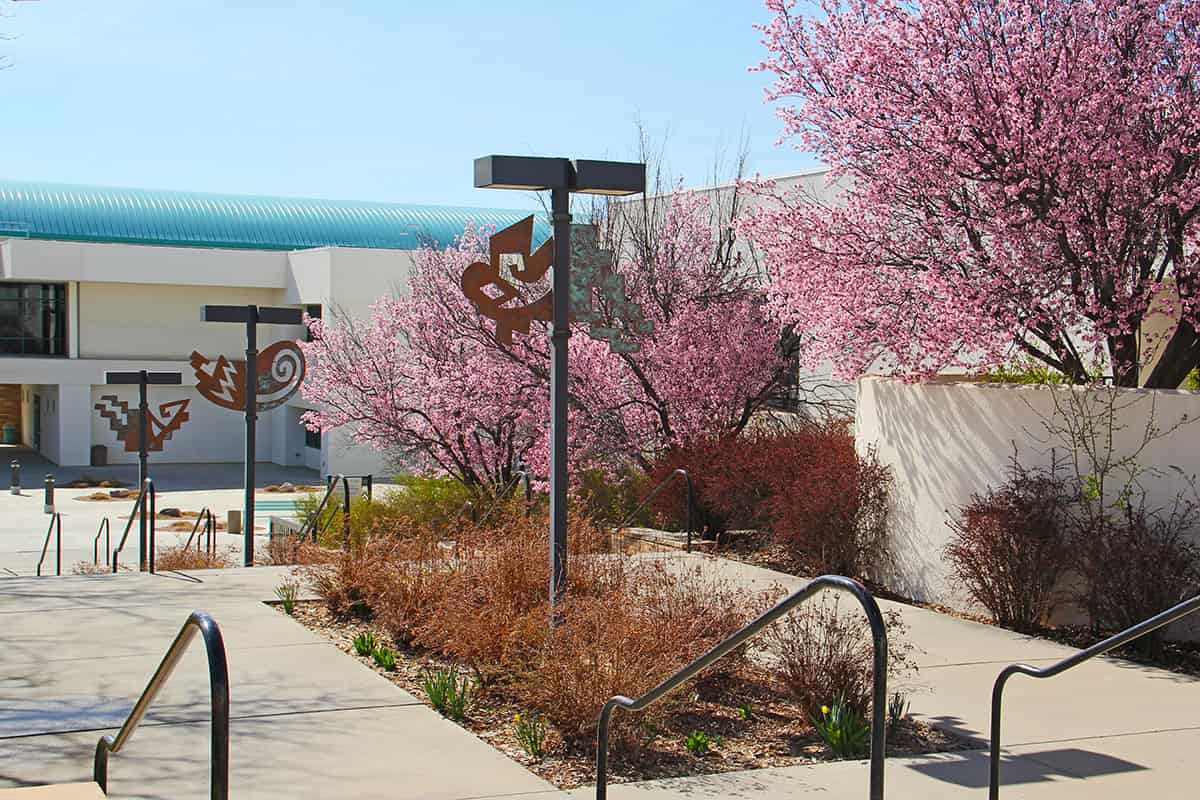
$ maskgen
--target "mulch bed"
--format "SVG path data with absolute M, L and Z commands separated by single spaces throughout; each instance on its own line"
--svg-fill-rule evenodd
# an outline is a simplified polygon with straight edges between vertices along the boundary
M 835 759 L 806 720 L 799 707 L 773 685 L 765 672 L 751 667 L 727 681 L 700 683 L 689 703 L 657 729 L 657 736 L 637 753 L 610 753 L 610 778 L 614 783 L 831 761 Z M 463 726 L 500 751 L 561 788 L 572 788 L 595 781 L 594 746 L 590 743 L 568 746 L 551 728 L 546 753 L 540 760 L 530 757 L 521 747 L 513 731 L 513 716 L 530 712 L 502 683 L 475 689 L 473 701 Z M 371 627 L 368 622 L 335 619 L 321 601 L 298 602 L 293 616 L 302 624 L 333 641 L 340 649 L 424 701 L 421 679 L 425 670 L 449 667 L 452 663 L 427 650 L 397 648 L 397 671 L 387 673 L 369 659 L 354 654 L 353 637 Z M 888 755 L 907 755 L 965 749 L 967 744 L 927 724 L 906 718 L 888 738 Z M 701 731 L 712 739 L 711 751 L 701 756 L 688 753 L 683 741 L 692 731 Z M 745 719 L 739 706 L 749 705 L 749 716 Z M 379 630 L 374 631 L 380 642 L 389 641 Z

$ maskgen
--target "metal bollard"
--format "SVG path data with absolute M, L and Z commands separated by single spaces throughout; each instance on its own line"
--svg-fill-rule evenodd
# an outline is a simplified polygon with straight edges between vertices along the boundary
M 54 498 L 54 492 L 55 480 L 52 474 L 46 474 L 44 481 L 45 488 L 44 507 L 44 513 L 49 514 L 55 513 Z
M 11 476 L 10 481 L 10 493 L 14 495 L 19 495 L 21 491 L 20 464 L 18 460 L 14 459 L 10 465 Z

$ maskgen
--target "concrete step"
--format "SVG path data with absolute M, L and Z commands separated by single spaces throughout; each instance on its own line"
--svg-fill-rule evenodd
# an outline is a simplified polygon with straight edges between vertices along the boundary
M 94 781 L 84 783 L 71 783 L 12 789 L 0 789 L 0 800 L 103 800 L 106 796 Z

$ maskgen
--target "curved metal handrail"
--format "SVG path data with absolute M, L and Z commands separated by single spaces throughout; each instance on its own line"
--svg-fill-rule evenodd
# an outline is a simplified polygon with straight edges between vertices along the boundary
M 101 535 L 105 535 L 105 546 L 106 566 L 110 565 L 111 553 L 110 554 L 111 542 L 111 529 L 109 517 L 103 518 L 93 542 L 93 566 L 98 566 L 99 542 Z
M 145 517 L 145 502 L 148 492 L 153 493 L 153 479 L 147 478 L 139 491 L 117 547 L 112 551 L 111 566 L 114 573 L 118 572 L 119 562 L 119 556 L 126 543 L 134 521 Z
M 523 482 L 526 507 L 526 516 L 530 514 L 532 502 L 532 495 L 531 474 L 525 470 L 517 470 L 509 481 L 501 489 L 485 513 L 474 523 L 481 526 L 508 496 L 509 492 L 515 488 L 518 482 Z
M 626 528 L 641 510 L 653 499 L 676 477 L 682 477 L 685 483 L 686 491 L 685 503 L 686 525 L 686 551 L 691 552 L 693 536 L 693 516 L 694 498 L 693 485 L 689 474 L 686 469 L 677 468 L 650 491 L 632 512 L 630 512 L 617 528 L 618 532 Z
M 187 541 L 184 545 L 184 550 L 190 549 L 193 540 L 196 536 L 202 522 L 205 522 L 205 532 L 208 532 L 212 514 L 208 507 L 203 507 L 198 514 L 192 530 Z M 197 541 L 197 546 L 199 550 L 199 541 Z
M 52 533 L 57 531 L 56 542 L 56 575 L 61 577 L 61 557 L 62 553 L 61 540 L 61 512 L 55 512 L 51 518 L 45 537 L 39 560 L 36 569 L 36 575 L 41 578 L 42 570 L 42 566 L 45 559 Z
M 327 489 L 315 512 L 305 521 L 297 535 L 302 539 L 311 533 L 313 542 L 317 542 L 319 537 L 328 527 L 332 518 L 318 531 L 317 527 L 322 513 L 340 481 L 343 486 L 343 491 L 347 498 L 349 493 L 348 482 L 346 476 L 340 473 L 326 478 Z
M 1009 678 L 1016 674 L 1022 674 L 1041 679 L 1053 677 L 1093 658 L 1150 633 L 1200 609 L 1200 595 L 1182 602 L 1150 618 L 1048 667 L 1038 668 L 1022 663 L 1010 664 L 1001 671 L 994 684 L 992 693 L 991 720 L 989 800 L 998 800 L 1000 784 L 1000 751 L 1001 717 L 1003 691 Z
M 211 749 L 210 796 L 212 800 L 228 800 L 229 736 L 229 677 L 224 643 L 218 624 L 205 612 L 196 611 L 191 613 L 116 736 L 104 736 L 98 741 L 95 753 L 93 778 L 103 792 L 107 793 L 108 757 L 110 753 L 119 753 L 131 737 L 166 681 L 170 676 L 198 631 L 202 636 L 206 651 L 209 674 L 211 710 Z
M 619 708 L 629 711 L 638 711 L 655 702 L 754 636 L 798 605 L 823 589 L 844 591 L 853 595 L 860 603 L 871 627 L 873 642 L 873 678 L 869 800 L 882 800 L 884 792 L 884 768 L 886 725 L 887 634 L 883 617 L 872 594 L 858 582 L 844 576 L 826 575 L 814 579 L 790 594 L 761 615 L 659 684 L 635 700 L 624 696 L 614 696 L 603 705 L 598 722 L 596 800 L 606 800 L 608 733 L 613 712 Z

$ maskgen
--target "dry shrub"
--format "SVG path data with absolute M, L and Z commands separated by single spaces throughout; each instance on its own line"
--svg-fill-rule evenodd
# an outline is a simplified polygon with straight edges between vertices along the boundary
M 594 739 L 600 707 L 616 694 L 637 697 L 744 625 L 756 610 L 755 601 L 727 584 L 703 578 L 698 571 L 671 573 L 652 561 L 628 567 L 612 587 L 590 595 L 569 594 L 560 624 L 551 630 L 545 604 L 523 618 L 513 633 L 525 646 L 516 660 L 514 690 L 533 708 L 556 725 L 564 739 L 579 746 Z M 634 747 L 644 741 L 657 722 L 670 715 L 687 696 L 694 684 L 687 684 L 666 699 L 635 714 L 619 715 L 611 734 L 614 747 Z M 709 671 L 736 669 L 745 652 L 734 652 Z
M 1078 601 L 1090 614 L 1093 627 L 1099 632 L 1116 632 L 1132 626 L 1200 593 L 1200 551 L 1196 544 L 1198 506 L 1180 497 L 1169 512 L 1151 512 L 1142 507 L 1127 506 L 1120 515 L 1105 515 L 1089 522 L 1081 522 L 1078 531 L 1079 568 L 1084 580 Z M 1149 655 L 1157 655 L 1161 650 L 1165 629 L 1160 629 L 1134 642 L 1130 647 Z
M 213 553 L 191 549 L 181 545 L 159 550 L 156 555 L 155 562 L 155 570 L 168 571 L 206 569 L 219 569 L 229 567 L 235 563 L 231 551 L 226 550 Z
M 256 551 L 256 563 L 263 565 L 308 565 L 329 563 L 339 556 L 339 552 L 324 548 L 296 535 L 271 535 L 268 539 L 267 547 Z
M 483 678 L 489 677 L 489 667 L 508 663 L 507 650 L 522 645 L 513 636 L 524 617 L 538 611 L 545 613 L 549 587 L 549 543 L 548 520 L 543 516 L 531 517 L 506 513 L 489 529 L 463 529 L 457 536 L 451 563 L 447 564 L 438 581 L 440 590 L 426 610 L 414 641 L 473 667 Z M 573 511 L 568 518 L 568 550 L 570 558 L 569 591 L 572 597 L 598 596 L 620 582 L 623 562 L 616 559 L 593 559 L 584 557 L 607 549 L 609 535 L 592 521 Z
M 1013 458 L 1006 481 L 999 489 L 973 495 L 957 520 L 948 523 L 955 533 L 943 552 L 957 580 L 974 600 L 984 606 L 999 624 L 1021 630 L 1032 630 L 1045 622 L 1058 599 L 1057 586 L 1072 561 L 1070 507 L 1077 498 L 1072 481 L 1062 477 L 1054 467 L 1044 470 L 1025 469 Z
M 831 705 L 840 698 L 862 714 L 874 713 L 871 704 L 873 675 L 873 641 L 869 624 L 857 607 L 848 611 L 842 609 L 839 594 L 824 593 L 809 602 L 802 604 L 765 632 L 765 650 L 777 664 L 780 679 L 786 691 L 801 705 L 809 719 L 819 718 L 822 705 Z M 910 658 L 912 647 L 907 638 L 907 627 L 897 610 L 884 611 L 889 651 L 888 684 L 903 679 L 917 669 Z

